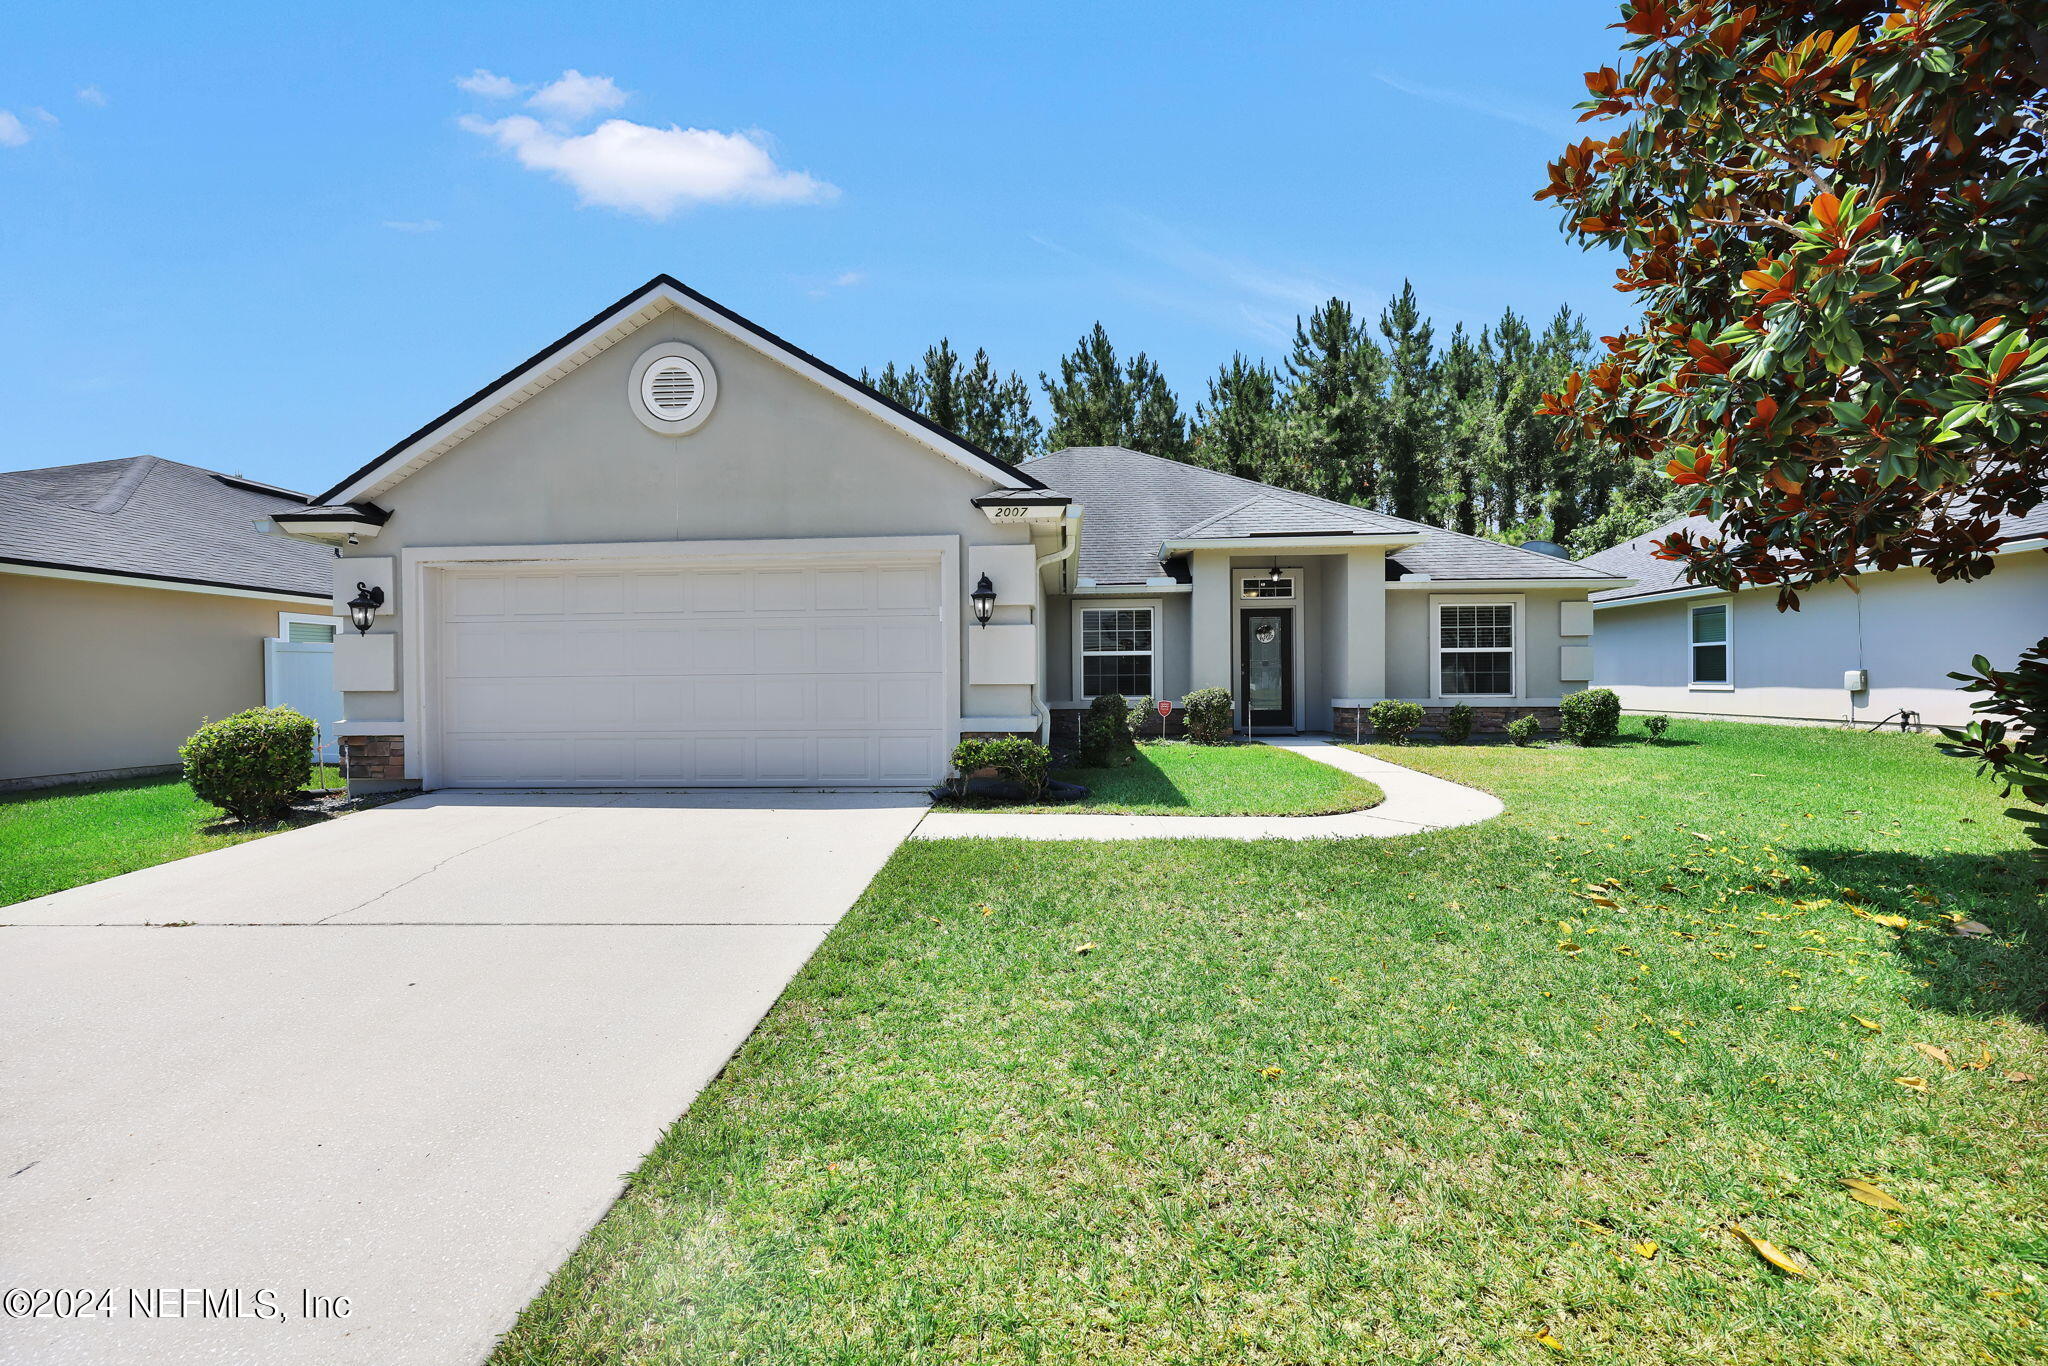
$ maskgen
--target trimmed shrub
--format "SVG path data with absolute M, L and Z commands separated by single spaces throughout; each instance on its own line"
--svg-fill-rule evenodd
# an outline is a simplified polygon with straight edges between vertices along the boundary
M 1153 698 L 1146 696 L 1138 699 L 1130 704 L 1128 715 L 1128 723 L 1134 742 L 1143 737 L 1148 723 L 1159 722 L 1159 734 L 1164 737 L 1165 729 L 1163 720 L 1157 717 Z
M 1669 730 L 1671 723 L 1671 717 L 1664 715 L 1653 715 L 1644 718 L 1643 725 L 1645 732 L 1654 740 L 1661 740 Z
M 288 811 L 291 797 L 309 782 L 318 728 L 313 720 L 287 707 L 253 709 L 202 725 L 180 748 L 184 780 L 199 798 L 246 822 L 278 820 Z
M 1389 744 L 1402 745 L 1425 718 L 1425 709 L 1421 704 L 1389 699 L 1375 703 L 1368 712 L 1368 721 L 1379 739 Z
M 1621 710 L 1618 697 L 1611 689 L 1597 688 L 1571 693 L 1562 698 L 1560 706 L 1560 731 L 1580 747 L 1597 745 L 1615 736 L 1619 728 Z
M 1536 716 L 1525 714 L 1509 723 L 1506 731 L 1517 746 L 1527 747 L 1534 744 L 1539 737 L 1541 728 L 1539 720 Z
M 1035 800 L 1043 795 L 1051 762 L 1051 752 L 1047 747 L 1027 737 L 1013 736 L 1000 739 L 983 741 L 982 765 L 993 767 L 999 776 L 1019 784 L 1025 788 L 1029 799 Z
M 1226 743 L 1232 736 L 1233 698 L 1228 689 L 1217 687 L 1194 690 L 1182 699 L 1184 721 L 1190 740 L 1202 744 Z
M 968 781 L 975 772 L 992 766 L 985 752 L 990 741 L 978 738 L 968 737 L 959 741 L 951 755 L 951 761 L 954 771 L 950 784 L 955 796 L 965 795 Z
M 1081 721 L 1079 731 L 1079 761 L 1085 767 L 1110 767 L 1130 762 L 1135 754 L 1135 743 L 1131 727 L 1132 712 L 1125 698 L 1119 694 L 1112 693 L 1096 697 Z
M 1455 744 L 1461 744 L 1469 738 L 1474 727 L 1475 711 L 1469 704 L 1459 703 L 1448 709 L 1440 722 L 1440 733 L 1443 739 Z

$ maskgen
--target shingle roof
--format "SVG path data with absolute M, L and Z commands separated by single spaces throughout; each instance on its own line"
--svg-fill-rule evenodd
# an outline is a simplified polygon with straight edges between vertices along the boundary
M 1590 600 L 1596 602 L 1630 600 L 1691 588 L 1683 563 L 1656 558 L 1652 546 L 1674 532 L 1685 531 L 1705 538 L 1718 534 L 1717 523 L 1705 517 L 1685 517 L 1667 523 L 1617 545 L 1584 558 L 1578 563 L 1637 581 L 1633 587 L 1592 594 Z M 2044 503 L 2023 516 L 2003 522 L 1999 534 L 2008 537 L 2048 536 L 2048 503 Z
M 1389 553 L 1388 574 L 1425 573 L 1437 578 L 1598 580 L 1606 574 L 1568 561 L 1120 447 L 1078 447 L 1061 450 L 1027 462 L 1026 469 L 1049 486 L 1072 497 L 1086 509 L 1078 574 L 1101 584 L 1134 584 L 1165 573 L 1157 554 L 1163 541 L 1362 532 L 1419 534 L 1421 542 Z
M 151 456 L 0 473 L 0 560 L 214 585 L 329 596 L 331 589 L 328 549 L 287 538 L 267 526 L 272 513 L 305 506 L 302 495 Z

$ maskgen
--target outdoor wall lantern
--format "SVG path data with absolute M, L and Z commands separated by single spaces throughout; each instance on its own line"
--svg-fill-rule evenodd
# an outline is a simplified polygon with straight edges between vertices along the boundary
M 985 628 L 990 622 L 997 598 L 997 593 L 988 574 L 984 572 L 970 595 L 970 599 L 975 618 L 980 626 Z
M 1269 584 L 1278 585 L 1284 579 L 1277 559 L 1270 569 L 1267 578 Z
M 366 635 L 374 623 L 375 615 L 386 599 L 382 587 L 373 587 L 359 581 L 357 595 L 347 604 L 351 621 L 360 634 Z

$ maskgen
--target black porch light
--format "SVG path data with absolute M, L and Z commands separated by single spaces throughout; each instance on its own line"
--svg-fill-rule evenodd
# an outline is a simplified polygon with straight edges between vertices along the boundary
M 980 626 L 985 627 L 989 624 L 997 598 L 997 593 L 988 574 L 984 572 L 969 596 L 975 618 Z
M 381 587 L 373 587 L 359 581 L 357 595 L 347 604 L 351 621 L 360 634 L 366 635 L 372 627 L 376 613 L 385 601 L 385 593 Z
M 1269 584 L 1278 585 L 1283 579 L 1281 568 L 1276 559 L 1269 571 L 1267 578 Z

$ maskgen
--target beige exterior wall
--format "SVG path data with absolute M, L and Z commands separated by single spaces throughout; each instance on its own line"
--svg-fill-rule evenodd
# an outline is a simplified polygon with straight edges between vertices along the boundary
M 407 548 L 940 535 L 959 538 L 957 595 L 947 608 L 957 621 L 961 656 L 973 617 L 966 609 L 969 546 L 1030 543 L 1031 531 L 1018 523 L 994 525 L 970 501 L 995 485 L 863 412 L 828 390 L 708 325 L 672 311 L 658 317 L 374 499 L 392 515 L 378 536 L 343 554 L 400 559 Z M 679 437 L 651 432 L 636 418 L 628 392 L 634 362 L 656 343 L 681 341 L 703 350 L 718 375 L 716 407 L 698 431 Z M 1035 701 L 1031 685 L 975 686 L 962 667 L 959 707 L 964 729 L 977 730 L 976 718 L 1031 717 Z M 344 693 L 348 723 L 392 722 L 389 733 L 421 735 L 400 691 Z M 398 634 L 398 676 L 403 679 L 417 618 L 425 615 L 401 577 L 380 629 Z M 408 750 L 407 773 L 419 776 L 418 744 Z
M 1774 590 L 1748 590 L 1734 596 L 1731 630 L 1734 689 L 1694 688 L 1690 683 L 1690 607 L 1729 600 L 1725 594 L 1601 608 L 1596 614 L 1595 684 L 1613 688 L 1630 711 L 1769 720 L 1871 724 L 1903 708 L 1921 713 L 1923 724 L 1962 724 L 1971 719 L 1967 701 L 1946 673 L 1968 669 L 1972 655 L 1983 654 L 1999 667 L 2010 667 L 2022 650 L 2048 635 L 2048 554 L 2037 551 L 2002 556 L 1993 575 L 1971 583 L 1939 583 L 1922 570 L 1908 570 L 1864 576 L 1858 593 L 1837 583 L 1802 594 L 1800 611 L 1779 613 Z M 1845 670 L 1865 669 L 1869 689 L 1852 693 L 1842 685 Z
M 203 722 L 264 703 L 262 639 L 276 635 L 280 611 L 319 612 L 319 607 L 184 591 L 0 573 L 0 783 L 177 764 L 177 747 Z

